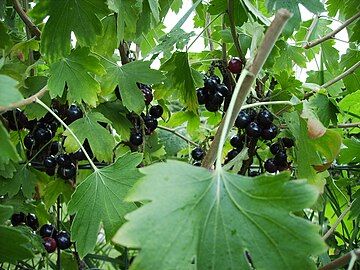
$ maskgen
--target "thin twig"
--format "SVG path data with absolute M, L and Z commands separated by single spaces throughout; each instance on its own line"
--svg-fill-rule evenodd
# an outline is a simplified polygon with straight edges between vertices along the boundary
M 308 49 L 313 47 L 329 39 L 331 39 L 339 32 L 353 22 L 357 20 L 360 16 L 360 12 L 359 12 L 353 16 L 344 22 L 344 23 L 334 30 L 326 35 L 320 38 L 313 41 L 309 42 L 303 46 L 303 48 Z
M 244 80 L 242 84 L 238 95 L 232 98 L 236 98 L 236 103 L 233 110 L 226 112 L 231 114 L 231 118 L 228 126 L 233 126 L 236 118 L 253 84 L 255 79 L 270 53 L 276 41 L 280 35 L 284 26 L 288 20 L 291 16 L 290 12 L 284 9 L 280 9 L 276 14 L 273 21 L 269 27 L 259 48 L 252 64 L 250 64 L 250 67 L 247 67 L 243 70 L 248 70 L 249 73 Z M 224 127 L 224 120 L 227 117 L 224 117 L 216 133 L 213 141 L 202 163 L 202 167 L 210 168 L 213 164 L 215 160 L 220 141 L 221 134 Z M 228 130 L 225 132 L 228 133 Z
M 266 102 L 259 102 L 251 104 L 249 104 L 242 106 L 242 110 L 251 108 L 260 106 L 271 105 L 283 105 L 281 104 L 290 105 L 295 105 L 290 101 L 270 101 Z
M 348 123 L 340 124 L 332 126 L 329 127 L 331 128 L 353 128 L 357 127 L 360 128 L 360 122 L 356 122 L 352 123 Z
M 22 7 L 18 0 L 13 0 L 13 6 L 15 10 L 18 14 L 22 20 L 29 29 L 29 30 L 32 34 L 38 38 L 40 38 L 41 34 L 41 32 L 38 28 L 31 20 L 25 12 Z
M 312 22 L 310 26 L 307 31 L 304 42 L 303 41 L 303 46 L 307 46 L 305 45 L 309 43 L 309 41 L 310 37 L 314 30 L 317 25 L 319 19 L 319 15 L 315 15 L 315 17 Z
M 350 211 L 352 204 L 351 202 L 348 206 L 341 214 L 335 222 L 327 232 L 323 235 L 322 239 L 325 240 L 334 232 L 337 227 L 341 222 L 349 211 Z
M 173 129 L 163 126 L 158 126 L 158 128 L 172 133 L 185 141 L 197 147 L 198 147 L 198 144 L 194 142 L 188 138 L 181 134 L 177 132 Z
M 206 34 L 208 39 L 209 47 L 210 51 L 213 51 L 214 49 L 214 45 L 212 40 L 211 39 L 211 29 L 209 26 L 206 30 Z M 206 16 L 206 24 L 208 25 L 210 24 L 211 16 L 207 11 Z
M 237 51 L 238 55 L 242 61 L 243 64 L 245 64 L 246 60 L 241 49 L 241 47 L 238 35 L 236 31 L 234 16 L 234 1 L 232 0 L 228 0 L 227 3 L 227 9 L 229 17 L 231 34 L 233 38 L 234 44 Z
M 338 269 L 343 266 L 349 263 L 353 256 L 359 257 L 360 255 L 360 249 L 355 249 L 357 250 L 352 250 L 352 251 L 333 261 L 326 265 L 318 269 L 319 270 L 333 270 Z
M 33 95 L 29 97 L 18 102 L 16 102 L 4 107 L 0 106 L 0 112 L 5 111 L 11 110 L 16 108 L 20 107 L 36 102 L 36 99 L 40 99 L 48 90 L 47 85 L 40 90 L 40 91 Z

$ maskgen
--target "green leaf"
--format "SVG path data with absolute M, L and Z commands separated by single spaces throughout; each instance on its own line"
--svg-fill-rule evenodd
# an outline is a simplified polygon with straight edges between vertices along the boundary
M 342 148 L 340 152 L 339 159 L 340 164 L 357 163 L 359 163 L 360 161 L 360 141 L 355 138 L 350 138 L 352 139 L 344 139 L 343 143 L 345 146 L 345 148 Z
M 105 73 L 105 69 L 100 63 L 98 59 L 92 56 L 89 56 L 89 50 L 86 48 L 76 48 L 68 57 L 64 58 L 57 62 L 52 64 L 50 68 L 50 77 L 48 82 L 48 86 L 51 98 L 54 98 L 58 96 L 62 96 L 66 84 L 68 88 L 67 93 L 68 94 L 67 99 L 71 102 L 81 103 L 83 101 L 94 107 L 95 107 L 98 99 L 96 94 L 100 92 L 100 84 L 95 80 L 91 74 L 101 75 Z
M 354 114 L 360 115 L 360 108 L 359 104 L 360 96 L 360 89 L 348 95 L 339 102 L 339 107 L 343 110 L 347 111 Z
M 31 258 L 35 255 L 34 254 L 31 248 L 31 241 L 30 237 L 24 234 L 19 230 L 15 228 L 4 226 L 0 226 L 0 262 L 11 262 L 15 263 L 17 260 L 21 260 Z
M 357 68 L 353 73 L 343 78 L 343 82 L 348 92 L 354 92 L 360 89 L 360 68 Z M 342 67 L 348 69 L 359 62 L 360 56 L 360 51 L 351 49 L 349 49 L 347 53 L 343 55 L 342 54 L 340 65 Z
M 326 95 L 320 93 L 311 98 L 309 104 L 313 111 L 315 111 L 321 122 L 327 127 L 329 126 L 330 122 L 332 122 L 335 126 L 337 123 L 337 115 L 335 114 L 339 113 L 338 107 L 334 105 L 334 101 L 333 101 L 326 96 Z
M 121 157 L 113 164 L 104 168 L 94 172 L 78 185 L 69 204 L 69 213 L 75 215 L 71 230 L 71 234 L 72 240 L 77 242 L 77 248 L 80 256 L 83 257 L 94 249 L 101 223 L 103 224 L 107 239 L 111 238 L 124 221 L 124 215 L 128 212 L 135 209 L 135 205 L 130 203 L 126 203 L 122 200 L 133 184 L 141 175 L 136 167 L 141 162 L 142 158 L 141 154 L 135 153 L 131 154 L 127 154 Z
M 0 169 L 2 164 L 7 164 L 11 161 L 10 160 L 14 161 L 18 161 L 19 157 L 17 152 L 14 146 L 10 140 L 10 136 L 5 128 L 1 122 L 0 123 L 0 147 L 1 151 L 0 160 Z
M 165 146 L 164 147 L 166 154 L 167 157 L 174 157 L 181 150 L 185 148 L 186 148 L 187 144 L 185 141 L 172 133 L 165 130 L 158 129 L 157 133 L 159 137 L 159 143 L 160 143 Z M 181 131 L 177 131 L 181 134 L 185 136 Z
M 64 197 L 62 201 L 66 203 L 71 200 L 71 196 L 73 192 L 73 188 L 70 183 L 66 181 L 61 181 L 60 179 L 56 179 L 51 181 L 44 187 L 43 194 L 43 201 L 46 207 L 46 209 L 48 209 L 53 205 L 55 204 L 57 199 L 60 194 Z
M 293 66 L 295 62 L 299 67 L 306 68 L 306 58 L 303 53 L 304 53 L 304 49 L 301 47 L 299 47 L 288 45 L 285 41 L 281 40 L 275 43 L 277 44 L 275 45 L 279 51 L 278 57 L 276 59 L 275 57 L 274 69 L 279 72 L 281 72 L 285 70 L 289 72 L 293 71 Z
M 308 257 L 325 251 L 325 246 L 320 237 L 316 226 L 289 213 L 311 206 L 317 200 L 318 192 L 304 181 L 289 181 L 289 174 L 251 178 L 225 172 L 212 171 L 176 161 L 155 164 L 141 170 L 145 175 L 128 196 L 128 201 L 148 201 L 144 206 L 126 216 L 129 221 L 117 233 L 113 239 L 116 243 L 141 250 L 132 265 L 133 269 L 191 269 L 191 264 L 195 263 L 197 269 L 251 269 L 244 252 L 249 252 L 255 269 L 316 269 L 315 263 Z
M 8 106 L 12 103 L 20 101 L 24 98 L 23 97 L 17 88 L 17 86 L 18 82 L 10 77 L 5 75 L 0 75 L 0 106 L 4 106 L 4 107 Z
M 10 218 L 13 212 L 13 207 L 9 205 L 0 205 L 0 224 L 2 224 Z
M 114 89 L 117 84 L 120 89 L 121 99 L 122 97 L 123 104 L 129 111 L 133 111 L 139 114 L 143 111 L 144 107 L 145 107 L 144 98 L 141 91 L 138 87 L 136 83 L 151 84 L 161 83 L 164 78 L 163 74 L 160 71 L 152 69 L 150 67 L 151 62 L 147 61 L 134 61 L 122 66 L 120 66 L 108 63 L 106 67 L 107 73 L 105 76 L 106 83 L 104 86 L 105 89 Z
M 114 51 L 117 47 L 118 49 L 119 41 L 117 38 L 116 29 L 116 20 L 114 15 L 113 15 L 105 17 L 102 21 L 103 27 L 103 31 L 102 35 L 98 36 L 95 43 L 92 47 L 92 51 L 96 52 L 102 55 L 107 55 L 105 56 L 111 57 L 114 53 Z
M 321 43 L 322 54 L 322 58 L 323 62 L 324 63 L 327 70 L 331 73 L 335 75 L 341 73 L 341 69 L 340 69 L 338 61 L 339 57 L 339 53 L 337 49 L 334 48 L 335 43 L 334 39 L 329 41 Z
M 0 38 L 1 42 L 0 45 L 0 49 L 4 49 L 9 46 L 11 45 L 11 38 L 9 34 L 7 33 L 7 29 L 5 25 L 1 20 L 0 22 Z
M 95 43 L 97 35 L 102 35 L 102 25 L 97 15 L 102 12 L 106 12 L 107 8 L 105 0 L 84 0 L 80 1 L 66 0 L 59 1 L 55 0 L 51 0 L 50 3 L 48 12 L 49 18 L 44 27 L 41 39 L 41 52 L 45 58 L 52 62 L 69 54 L 71 47 L 70 40 L 71 32 L 74 32 L 78 43 L 82 46 L 89 46 Z
M 286 36 L 290 36 L 294 30 L 298 29 L 300 25 L 301 20 L 301 16 L 299 7 L 299 3 L 309 11 L 313 13 L 318 14 L 321 12 L 325 11 L 323 4 L 318 0 L 314 0 L 310 1 L 306 0 L 267 0 L 267 6 L 270 11 L 275 11 L 281 8 L 285 8 L 294 14 L 287 23 L 285 27 L 284 32 Z
M 113 137 L 109 131 L 97 122 L 112 123 L 100 113 L 96 112 L 90 112 L 83 117 L 79 119 L 74 122 L 69 126 L 81 142 L 83 144 L 86 138 L 90 145 L 91 149 L 95 156 L 99 161 L 112 161 L 112 151 L 115 145 L 115 141 Z M 76 151 L 80 148 L 72 135 L 67 130 L 63 133 L 66 137 L 64 144 L 67 152 L 71 153 Z
M 186 105 L 190 111 L 197 112 L 198 106 L 195 86 L 195 81 L 193 71 L 189 64 L 188 55 L 186 52 L 182 52 L 176 51 L 172 56 L 172 57 L 161 66 L 161 70 L 167 71 L 167 81 L 166 81 L 168 89 L 174 94 L 178 95 Z
M 334 78 L 334 74 L 333 76 L 329 71 L 325 70 L 326 71 L 309 71 L 307 72 L 308 78 L 307 76 L 306 82 L 311 83 L 315 83 L 319 85 L 321 85 L 326 82 Z M 344 86 L 343 82 L 341 80 L 337 82 L 330 86 L 326 89 L 330 96 L 335 96 L 339 95 L 342 91 L 342 89 Z

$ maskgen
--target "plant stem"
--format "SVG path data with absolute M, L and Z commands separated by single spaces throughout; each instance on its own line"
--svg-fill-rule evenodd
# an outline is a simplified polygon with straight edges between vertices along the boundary
M 0 106 L 0 112 L 2 111 L 6 111 L 14 109 L 20 107 L 36 102 L 36 99 L 41 98 L 48 90 L 47 85 L 40 90 L 40 91 L 33 95 L 29 97 L 18 102 L 16 102 L 4 107 Z
M 344 218 L 346 214 L 350 211 L 352 204 L 351 202 L 348 207 L 344 210 L 335 222 L 327 232 L 323 235 L 322 239 L 325 240 L 334 232 L 337 227 L 341 222 Z
M 360 16 L 360 11 L 353 16 L 347 20 L 341 25 L 339 27 L 328 34 L 320 38 L 310 42 L 303 46 L 303 48 L 308 49 L 313 47 L 329 39 L 331 39 L 339 32 L 353 22 L 357 20 Z
M 228 125 L 231 126 L 233 125 L 238 114 L 247 96 L 254 81 L 260 70 L 264 64 L 274 45 L 281 33 L 283 28 L 288 20 L 291 16 L 290 12 L 284 9 L 277 10 L 277 12 L 273 21 L 269 27 L 259 48 L 252 65 L 250 61 L 250 67 L 246 67 L 242 72 L 249 71 L 244 80 L 240 88 L 238 95 L 233 95 L 233 98 L 236 100 L 233 111 L 228 110 L 226 113 L 231 115 Z M 224 128 L 225 116 L 220 125 L 215 135 L 215 137 L 202 163 L 202 167 L 210 168 L 213 164 L 216 158 L 217 151 L 219 147 L 220 139 L 222 132 Z
M 214 49 L 214 45 L 212 40 L 211 39 L 211 30 L 209 26 L 206 30 L 206 34 L 208 41 L 210 51 L 213 51 Z M 210 24 L 211 16 L 207 11 L 206 13 L 206 24 L 208 25 Z
M 163 126 L 158 126 L 158 128 L 172 133 L 185 141 L 197 147 L 198 147 L 198 144 L 192 141 L 192 140 L 177 132 L 176 131 L 176 130 Z
M 318 14 L 317 16 L 316 14 L 315 17 L 312 22 L 310 26 L 307 31 L 304 42 L 303 41 L 304 45 L 302 46 L 307 46 L 305 45 L 309 43 L 309 41 L 310 37 L 314 30 L 317 25 L 319 18 Z
M 333 261 L 326 265 L 318 269 L 319 270 L 333 270 L 338 269 L 343 266 L 349 263 L 350 261 L 354 256 L 358 258 L 360 255 L 360 249 L 355 249 L 357 250 L 352 250 L 352 251 Z
M 294 104 L 290 101 L 270 101 L 266 102 L 259 102 L 251 104 L 243 105 L 241 109 L 242 110 L 251 108 L 260 106 L 271 105 L 279 105 L 283 104 L 292 105 Z
M 31 20 L 22 8 L 22 7 L 18 0 L 13 0 L 13 6 L 15 10 L 18 14 L 22 20 L 29 29 L 30 32 L 39 39 L 41 35 L 41 32 L 37 27 Z
M 239 57 L 242 61 L 243 64 L 245 64 L 246 60 L 242 52 L 241 47 L 239 40 L 238 33 L 237 35 L 236 29 L 234 17 L 234 0 L 227 0 L 227 9 L 229 17 L 231 34 L 234 42 L 235 47 L 237 51 Z
M 66 130 L 68 130 L 70 134 L 74 137 L 75 141 L 77 142 L 87 159 L 88 159 L 89 163 L 95 172 L 99 170 L 98 169 L 93 162 L 85 149 L 80 141 L 74 133 L 69 127 L 67 124 L 65 124 L 63 120 L 56 114 L 44 103 L 43 103 L 40 99 L 36 98 L 35 101 L 37 103 L 47 110 L 49 112 L 64 126 Z

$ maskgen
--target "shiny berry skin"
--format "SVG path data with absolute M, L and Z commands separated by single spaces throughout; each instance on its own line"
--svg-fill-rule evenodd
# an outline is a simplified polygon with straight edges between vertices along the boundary
M 210 93 L 214 92 L 214 90 L 215 92 L 218 84 L 215 79 L 214 79 L 210 77 L 204 79 L 204 89 L 208 91 Z
M 218 84 L 220 84 L 221 80 L 220 79 L 217 75 L 212 75 L 214 76 L 209 77 L 216 82 Z
M 156 118 L 160 118 L 162 115 L 164 111 L 162 107 L 163 106 L 157 105 L 153 106 L 152 106 L 149 111 L 149 113 L 152 117 Z
M 56 171 L 56 167 L 52 167 L 50 168 L 46 168 L 45 170 L 46 174 L 50 176 L 54 176 Z
M 60 231 L 57 235 L 56 238 L 56 242 L 58 247 L 62 250 L 70 248 L 71 244 L 70 237 L 68 233 L 64 231 Z
M 271 173 L 275 173 L 277 171 L 277 167 L 274 161 L 274 159 L 267 159 L 264 163 L 264 167 L 267 172 Z
M 265 140 L 272 140 L 276 137 L 278 133 L 278 129 L 277 126 L 273 125 L 270 125 L 270 127 L 262 130 L 261 137 Z
M 66 166 L 70 165 L 72 161 L 69 155 L 67 154 L 61 154 L 57 156 L 56 161 L 59 166 Z
M 275 143 L 271 145 L 269 149 L 270 149 L 270 152 L 274 155 L 275 155 L 281 151 L 282 149 L 281 145 L 279 143 Z
M 257 114 L 256 110 L 249 108 L 251 109 L 246 110 L 246 111 L 250 117 L 251 121 L 256 121 L 256 120 L 258 113 Z
M 242 69 L 242 62 L 239 58 L 235 57 L 233 57 L 228 63 L 228 68 L 230 72 L 234 74 L 238 74 L 241 73 Z
M 227 154 L 227 160 L 229 161 L 233 159 L 239 154 L 239 150 L 235 149 L 230 150 Z
M 153 132 L 157 127 L 158 126 L 158 122 L 157 119 L 156 119 L 149 115 L 148 115 L 144 117 L 144 123 L 146 127 L 146 131 L 148 135 L 149 134 Z
M 279 167 L 282 167 L 287 166 L 287 155 L 285 151 L 281 151 L 279 152 L 275 155 L 274 160 L 275 164 Z
M 57 171 L 57 173 L 61 179 L 68 180 L 74 178 L 76 175 L 76 166 L 73 164 L 69 164 L 71 165 L 64 166 L 60 166 Z
M 260 136 L 262 132 L 262 128 L 255 122 L 251 122 L 246 128 L 246 134 L 250 137 L 256 138 L 260 137 Z
M 243 137 L 238 135 L 234 135 L 230 140 L 230 144 L 235 148 L 242 148 L 244 144 L 244 140 L 243 140 L 244 138 Z
M 221 104 L 216 103 L 211 100 L 208 100 L 205 104 L 205 108 L 210 112 L 216 112 L 220 109 L 221 105 Z
M 204 88 L 201 88 L 197 89 L 197 95 L 198 103 L 201 105 L 205 104 L 205 103 L 208 99 L 208 93 Z
M 45 144 L 51 140 L 53 136 L 53 134 L 51 130 L 49 129 L 42 128 L 38 128 L 34 131 L 34 135 L 33 135 L 37 145 L 41 145 Z
M 139 132 L 134 132 L 136 133 L 131 133 L 130 136 L 130 143 L 134 145 L 134 146 L 138 146 L 142 144 L 143 142 L 143 137 L 141 133 Z
M 86 157 L 82 149 L 80 147 L 80 149 L 76 151 L 73 155 L 74 159 L 79 160 L 77 161 L 86 160 Z
M 144 88 L 141 88 L 142 93 L 144 97 L 144 101 L 146 105 L 149 105 L 153 99 L 152 89 L 150 87 L 146 86 L 142 87 Z
M 222 95 L 222 96 L 226 97 L 231 95 L 231 93 L 229 89 L 223 84 L 219 84 L 217 87 L 217 91 L 221 93 Z
M 29 213 L 26 217 L 26 222 L 25 220 L 26 225 L 33 229 L 33 230 L 37 230 L 39 226 L 39 222 L 37 218 L 34 214 Z
M 27 125 L 28 121 L 27 117 L 26 116 L 21 110 L 17 108 L 16 110 L 12 111 L 8 111 L 3 114 L 3 116 L 8 122 L 8 126 L 10 130 L 12 130 L 16 131 L 17 129 L 21 130 L 22 129 Z
M 68 108 L 67 113 L 66 123 L 69 124 L 70 124 L 75 121 L 83 117 L 83 113 L 81 109 L 77 106 L 76 105 L 72 105 Z
M 24 138 L 24 146 L 29 150 L 31 150 L 35 145 L 35 141 L 34 137 L 30 134 L 27 134 Z
M 294 145 L 294 140 L 290 138 L 285 137 L 281 139 L 282 144 L 287 148 L 290 148 L 294 146 L 295 144 Z
M 56 167 L 57 162 L 56 159 L 53 155 L 51 155 L 47 157 L 46 156 L 43 162 L 44 167 L 47 168 L 52 168 Z
M 202 160 L 205 154 L 203 150 L 204 149 L 199 148 L 201 147 L 197 147 L 193 149 L 191 153 L 192 158 L 197 161 L 198 161 Z
M 235 121 L 235 127 L 239 128 L 240 129 L 246 128 L 250 123 L 251 121 L 251 119 L 248 113 L 244 111 L 240 111 L 240 112 Z
M 40 228 L 39 233 L 41 237 L 54 237 L 57 233 L 57 231 L 53 225 L 49 224 L 45 224 Z
M 43 244 L 45 249 L 48 253 L 52 253 L 56 250 L 57 246 L 57 244 L 55 240 L 56 239 L 54 239 L 50 237 L 44 237 L 43 240 Z
M 14 213 L 11 217 L 11 223 L 13 226 L 17 226 L 23 223 L 25 223 L 25 218 L 26 220 L 25 214 L 22 212 L 18 213 Z
M 59 151 L 60 145 L 58 141 L 53 141 L 50 146 L 50 152 L 52 155 L 56 155 Z
M 259 124 L 262 128 L 267 128 L 271 125 L 274 118 L 272 114 L 267 110 L 263 110 L 258 113 L 257 120 Z

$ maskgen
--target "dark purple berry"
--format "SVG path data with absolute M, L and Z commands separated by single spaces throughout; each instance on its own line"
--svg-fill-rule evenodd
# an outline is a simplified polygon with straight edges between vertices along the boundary
M 82 149 L 80 147 L 80 149 L 76 151 L 73 155 L 73 157 L 74 159 L 79 161 L 84 160 L 86 160 L 86 157 Z
M 216 91 L 213 93 L 214 94 L 209 96 L 209 101 L 210 99 L 212 103 L 215 103 L 220 105 L 220 107 L 224 100 L 224 97 L 220 92 Z
M 147 134 L 151 134 L 157 127 L 158 126 L 158 122 L 157 119 L 156 119 L 149 115 L 148 115 L 144 117 L 144 123 L 146 127 L 146 132 Z
M 246 134 L 250 137 L 256 138 L 260 137 L 260 136 L 262 132 L 262 130 L 260 126 L 255 122 L 251 122 L 246 128 Z
M 269 149 L 270 149 L 270 152 L 274 155 L 275 155 L 281 151 L 282 149 L 281 145 L 279 143 L 275 143 L 271 145 Z
M 76 167 L 75 165 L 71 163 L 70 165 L 62 166 L 59 167 L 57 172 L 60 178 L 65 179 L 63 180 L 68 180 L 74 178 L 76 175 Z
M 50 146 L 50 152 L 52 155 L 56 155 L 59 151 L 60 145 L 58 141 L 53 141 Z
M 291 138 L 289 138 L 285 137 L 281 139 L 282 144 L 287 148 L 290 148 L 294 146 L 295 144 L 294 145 L 294 140 Z
M 37 145 L 43 145 L 50 141 L 52 139 L 53 135 L 52 131 L 50 129 L 46 129 L 41 127 L 42 128 L 36 128 L 33 135 Z
M 142 144 L 143 142 L 143 137 L 141 133 L 139 132 L 135 132 L 130 134 L 130 143 L 134 145 L 134 146 L 138 146 Z
M 271 173 L 275 173 L 277 171 L 277 167 L 274 161 L 274 159 L 267 159 L 264 163 L 264 167 L 267 172 Z
M 219 84 L 217 87 L 217 91 L 221 93 L 222 95 L 222 96 L 226 97 L 231 95 L 231 93 L 229 89 L 223 84 Z
M 198 89 L 197 90 L 197 95 L 198 103 L 201 105 L 205 104 L 208 99 L 208 93 L 204 88 L 200 88 Z
M 208 93 L 212 93 L 216 91 L 217 89 L 217 84 L 218 84 L 216 80 L 210 77 L 208 77 L 204 79 L 204 88 Z
M 60 231 L 57 235 L 56 238 L 56 242 L 58 247 L 62 250 L 64 250 L 70 248 L 71 244 L 70 237 L 68 233 L 64 231 Z
M 211 101 L 213 100 L 208 100 L 205 104 L 205 108 L 210 112 L 217 112 L 220 108 L 221 106 L 222 105 L 214 102 Z
M 272 140 L 276 137 L 278 133 L 278 127 L 272 124 L 271 123 L 270 127 L 262 130 L 261 137 L 265 140 Z
M 34 214 L 30 213 L 26 216 L 26 222 L 25 220 L 26 225 L 33 229 L 33 230 L 37 230 L 39 226 L 39 222 L 37 218 Z
M 70 124 L 75 121 L 83 117 L 83 113 L 81 109 L 77 106 L 76 105 L 72 105 L 68 108 L 67 113 L 66 123 L 69 124 Z
M 51 167 L 53 168 L 46 168 L 45 170 L 46 174 L 50 176 L 54 176 L 56 171 L 56 167 Z
M 237 148 L 239 149 L 243 148 L 244 143 L 244 139 L 243 136 L 235 135 L 230 139 L 230 142 L 231 146 L 235 147 L 233 148 Z
M 246 128 L 250 123 L 251 121 L 251 119 L 248 113 L 244 111 L 240 111 L 240 112 L 237 117 L 235 121 L 235 127 L 239 128 L 240 129 Z
M 275 164 L 279 167 L 287 166 L 287 155 L 285 151 L 281 151 L 279 152 L 275 155 L 274 160 Z
M 152 106 L 149 111 L 149 113 L 152 117 L 156 118 L 160 118 L 161 117 L 163 113 L 163 109 L 162 106 L 158 105 L 154 105 L 156 106 Z
M 57 233 L 57 231 L 53 225 L 49 224 L 45 224 L 40 228 L 39 233 L 41 237 L 55 237 L 55 236 Z
M 267 128 L 271 125 L 274 118 L 272 114 L 267 110 L 263 110 L 258 113 L 257 120 L 259 124 L 262 128 Z
M 239 150 L 235 149 L 230 150 L 227 154 L 227 161 L 229 161 L 233 159 L 239 154 Z
M 238 74 L 241 73 L 242 69 L 242 63 L 241 59 L 237 58 L 238 57 L 233 57 L 233 59 L 232 57 L 228 63 L 228 68 L 230 72 L 234 74 Z
M 67 166 L 71 164 L 72 162 L 72 161 L 69 155 L 67 154 L 61 154 L 57 156 L 56 161 L 59 166 Z
M 44 161 L 43 162 L 44 167 L 47 168 L 52 168 L 56 167 L 57 162 L 55 157 L 52 155 L 45 157 Z
M 149 105 L 153 99 L 152 89 L 148 86 L 143 86 L 145 87 L 141 88 L 142 93 L 144 97 L 144 101 L 146 105 Z
M 55 240 L 56 239 L 54 239 L 50 237 L 44 237 L 43 240 L 43 244 L 45 249 L 48 253 L 52 253 L 56 250 L 57 246 L 57 244 Z
M 25 218 L 26 220 L 25 214 L 22 212 L 18 213 L 14 213 L 11 217 L 11 223 L 13 226 L 17 226 L 21 224 L 25 223 Z
M 217 75 L 212 75 L 210 78 L 216 82 L 218 84 L 220 84 L 221 80 L 220 79 Z
M 205 154 L 202 148 L 198 147 L 197 147 L 193 149 L 191 153 L 192 158 L 197 161 L 198 161 L 202 160 Z
M 28 150 L 32 150 L 35 145 L 35 141 L 34 137 L 30 134 L 27 134 L 24 138 L 24 145 Z

